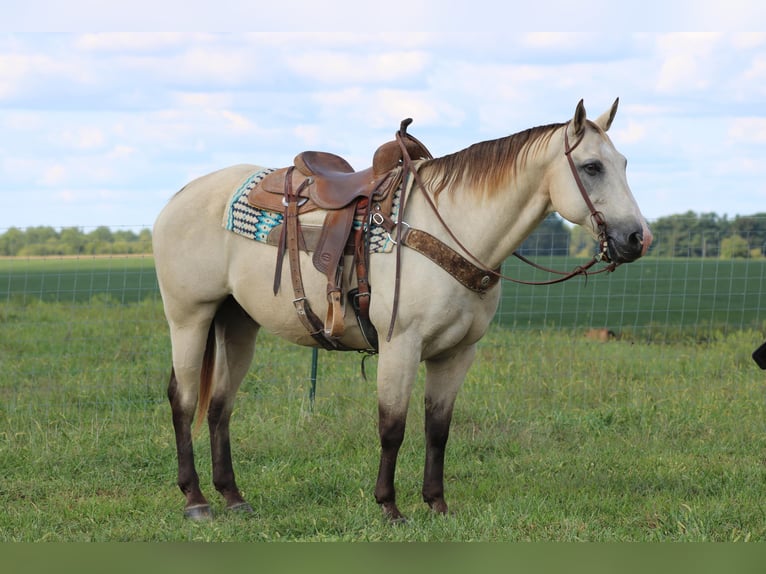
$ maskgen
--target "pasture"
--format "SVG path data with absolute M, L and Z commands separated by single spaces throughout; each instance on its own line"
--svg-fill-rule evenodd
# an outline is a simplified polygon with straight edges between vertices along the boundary
M 223 514 L 219 497 L 211 498 L 218 518 L 210 524 L 193 524 L 182 518 L 183 497 L 175 485 L 175 450 L 165 389 L 169 368 L 169 344 L 151 258 L 0 260 L 0 503 L 0 541 L 257 541 L 280 540 L 415 541 L 461 540 L 500 541 L 766 541 L 764 376 L 749 355 L 764 338 L 766 314 L 760 303 L 766 264 L 762 261 L 644 260 L 605 275 L 551 287 L 505 286 L 502 306 L 457 401 L 447 456 L 445 483 L 453 514 L 446 518 L 433 516 L 419 498 L 423 456 L 422 382 L 416 386 L 397 473 L 401 508 L 411 521 L 395 528 L 384 522 L 372 495 L 378 459 L 374 358 L 367 361 L 368 382 L 361 377 L 359 355 L 320 352 L 318 393 L 313 409 L 308 400 L 310 352 L 262 334 L 253 368 L 242 386 L 231 426 L 238 482 L 256 512 L 251 517 Z M 205 490 L 212 494 L 207 436 L 204 430 L 197 439 L 198 465 Z M 585 327 L 610 327 L 620 338 L 603 344 L 584 338 Z M 506 273 L 524 278 L 535 275 L 508 262 Z

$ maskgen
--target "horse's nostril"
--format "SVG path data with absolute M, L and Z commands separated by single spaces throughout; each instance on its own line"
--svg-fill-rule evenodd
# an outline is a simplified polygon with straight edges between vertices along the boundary
M 639 231 L 635 231 L 637 232 L 631 233 L 628 237 L 628 242 L 631 247 L 641 248 L 643 244 L 643 234 Z

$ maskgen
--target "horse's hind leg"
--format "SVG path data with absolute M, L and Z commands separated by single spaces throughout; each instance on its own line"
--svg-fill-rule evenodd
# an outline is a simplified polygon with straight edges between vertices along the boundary
M 252 512 L 250 505 L 244 500 L 236 484 L 231 455 L 229 424 L 237 391 L 249 368 L 252 361 L 258 326 L 245 312 L 233 298 L 229 297 L 217 311 L 214 322 L 216 343 L 215 383 L 208 413 L 208 421 L 210 436 L 214 485 L 224 498 L 228 509 L 236 511 Z
M 210 507 L 200 488 L 198 475 L 195 466 L 193 448 L 192 425 L 197 404 L 204 359 L 206 350 L 211 342 L 213 334 L 210 327 L 216 306 L 205 306 L 190 314 L 182 325 L 170 320 L 173 357 L 173 367 L 168 388 L 168 398 L 171 404 L 173 424 L 175 432 L 178 466 L 178 486 L 186 497 L 185 514 L 189 519 L 202 520 L 211 518 Z

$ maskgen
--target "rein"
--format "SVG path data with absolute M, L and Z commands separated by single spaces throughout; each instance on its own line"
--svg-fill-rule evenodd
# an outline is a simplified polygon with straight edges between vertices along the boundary
M 411 173 L 414 180 L 413 188 L 420 188 L 426 201 L 438 220 L 451 238 L 467 257 L 472 260 L 481 271 L 496 278 L 527 285 L 549 285 L 563 282 L 580 275 L 586 276 L 613 271 L 619 264 L 610 261 L 608 254 L 607 226 L 602 212 L 598 211 L 591 200 L 578 173 L 571 154 L 582 141 L 584 136 L 584 130 L 573 146 L 569 146 L 568 130 L 569 122 L 564 127 L 565 154 L 573 176 L 582 197 L 590 211 L 590 216 L 598 232 L 599 251 L 589 262 L 570 271 L 560 271 L 546 268 L 531 261 L 517 252 L 511 254 L 534 268 L 561 276 L 557 278 L 539 282 L 522 280 L 503 275 L 497 270 L 491 269 L 482 262 L 467 248 L 461 242 L 443 219 L 433 201 L 427 192 L 417 169 L 414 165 L 403 139 L 413 137 L 405 132 L 412 119 L 406 119 L 401 122 L 400 130 L 395 134 L 403 155 L 403 169 L 402 196 L 396 224 L 397 229 L 402 230 L 404 209 L 406 200 L 407 178 Z M 394 298 L 391 322 L 386 340 L 391 338 L 397 313 L 400 278 L 400 251 L 403 241 L 397 241 L 397 253 Z M 606 267 L 592 272 L 587 271 L 600 260 L 610 264 Z
M 570 148 L 567 128 L 569 124 L 565 124 L 564 131 L 565 154 L 572 174 L 583 199 L 590 211 L 590 216 L 598 231 L 599 251 L 591 261 L 568 272 L 564 272 L 547 268 L 531 261 L 517 252 L 513 252 L 513 256 L 536 269 L 563 276 L 559 278 L 547 281 L 535 282 L 525 281 L 503 276 L 502 278 L 513 282 L 530 285 L 548 285 L 562 282 L 579 275 L 587 276 L 614 271 L 619 264 L 610 261 L 608 254 L 608 248 L 607 225 L 602 212 L 597 210 L 591 200 L 577 170 L 571 155 L 572 151 L 580 144 L 584 136 L 584 132 Z M 587 273 L 589 269 L 599 261 L 604 261 L 610 265 L 597 271 Z

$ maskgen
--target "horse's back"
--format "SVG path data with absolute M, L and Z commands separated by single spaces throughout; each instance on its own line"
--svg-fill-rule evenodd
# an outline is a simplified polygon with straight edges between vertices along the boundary
M 226 231 L 223 227 L 222 220 L 228 202 L 237 186 L 251 174 L 261 168 L 255 165 L 241 164 L 225 168 L 200 177 L 190 182 L 172 197 L 155 221 L 153 233 L 153 250 L 158 278 L 164 299 L 176 290 L 187 292 L 183 285 L 189 282 L 197 287 L 195 297 L 216 297 L 225 290 L 226 265 L 225 256 Z

